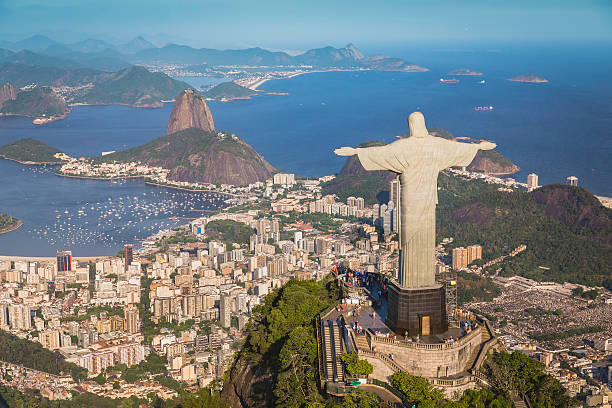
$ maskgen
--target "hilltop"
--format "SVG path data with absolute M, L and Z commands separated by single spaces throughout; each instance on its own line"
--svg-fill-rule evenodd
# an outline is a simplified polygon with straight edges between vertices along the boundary
M 198 128 L 213 133 L 215 129 L 212 115 L 208 106 L 202 97 L 194 91 L 190 89 L 182 92 L 177 98 L 174 104 L 168 123 L 167 130 L 167 135 L 175 132 L 191 128 Z
M 31 138 L 25 138 L 0 147 L 0 157 L 5 159 L 12 160 L 25 164 L 61 163 L 64 161 L 59 156 L 65 155 L 61 151 L 42 142 Z
M 454 247 L 478 243 L 483 246 L 483 260 L 488 261 L 507 254 L 523 243 L 528 249 L 516 257 L 507 259 L 495 267 L 505 276 L 519 275 L 542 281 L 569 282 L 600 286 L 609 279 L 612 266 L 612 210 L 603 207 L 593 195 L 583 188 L 557 184 L 544 186 L 530 193 L 522 191 L 506 192 L 499 191 L 478 181 L 469 181 L 441 175 L 439 182 L 440 191 L 437 212 L 437 238 L 454 236 Z
M 11 115 L 19 115 L 33 117 L 44 117 L 48 118 L 57 117 L 61 117 L 69 112 L 63 99 L 58 95 L 49 87 L 35 87 L 25 90 L 19 91 L 14 99 L 5 101 L 0 109 L 0 113 Z
M 9 82 L 19 87 L 37 83 L 39 88 L 43 86 L 54 87 L 79 87 L 80 89 L 68 94 L 66 99 L 68 103 L 79 104 L 120 104 L 140 107 L 161 106 L 161 100 L 174 100 L 180 92 L 191 87 L 184 82 L 173 79 L 160 72 L 150 72 L 146 68 L 138 66 L 132 66 L 116 72 L 107 72 L 86 68 L 64 68 L 53 66 L 41 66 L 10 62 L 0 63 L 0 83 Z
M 161 106 L 161 101 L 173 99 L 181 92 L 186 89 L 192 89 L 189 85 L 181 81 L 175 80 L 160 72 L 151 72 L 141 66 L 135 66 L 113 73 L 107 73 L 98 77 L 93 88 L 92 88 L 74 102 L 90 104 L 122 104 L 140 107 L 154 107 Z
M 257 95 L 257 92 L 245 87 L 239 85 L 234 82 L 223 82 L 213 87 L 204 93 L 204 97 L 210 99 L 247 99 L 253 96 Z
M 249 145 L 234 135 L 222 132 L 211 132 L 196 128 L 189 128 L 156 139 L 146 144 L 128 150 L 115 153 L 96 159 L 103 162 L 141 162 L 151 166 L 159 166 L 170 170 L 168 180 L 220 184 L 245 185 L 270 178 L 274 168 Z

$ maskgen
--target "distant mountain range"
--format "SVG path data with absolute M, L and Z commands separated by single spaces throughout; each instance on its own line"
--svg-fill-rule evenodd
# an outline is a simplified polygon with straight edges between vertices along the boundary
M 121 104 L 142 107 L 158 107 L 163 100 L 173 100 L 184 90 L 192 88 L 188 84 L 173 79 L 163 73 L 150 71 L 140 65 L 176 64 L 193 71 L 202 72 L 211 68 L 221 68 L 229 66 L 259 67 L 258 72 L 263 67 L 281 67 L 317 70 L 334 69 L 364 69 L 421 72 L 427 69 L 397 58 L 380 55 L 366 56 L 351 43 L 342 48 L 326 47 L 310 50 L 298 55 L 290 55 L 284 52 L 267 50 L 259 47 L 237 50 L 198 49 L 183 45 L 170 44 L 160 48 L 140 36 L 124 44 L 115 45 L 102 40 L 92 39 L 67 44 L 58 42 L 42 35 L 36 35 L 17 42 L 0 41 L 0 85 L 9 82 L 19 88 L 31 85 L 42 87 L 53 87 L 59 98 L 63 98 L 66 104 Z M 246 98 L 256 94 L 230 82 L 211 89 L 205 96 L 212 99 Z M 29 94 L 28 104 L 34 106 L 38 103 L 32 99 L 37 95 L 45 97 L 49 94 L 38 91 Z M 40 108 L 29 111 L 44 112 Z
M 211 66 L 230 65 L 253 66 L 310 66 L 316 68 L 355 68 L 402 71 L 426 71 L 427 69 L 400 59 L 382 55 L 366 56 L 351 43 L 341 49 L 329 46 L 312 50 L 293 56 L 281 51 L 270 51 L 259 47 L 244 49 L 235 49 L 221 50 L 206 48 L 199 49 L 184 45 L 169 44 L 159 48 L 139 35 L 126 44 L 114 45 L 104 41 L 93 39 L 67 44 L 60 43 L 42 35 L 36 35 L 17 42 L 0 41 L 0 61 L 57 67 L 69 69 L 80 68 L 92 68 L 100 70 L 114 71 L 122 69 L 134 64 L 152 64 L 169 63 L 183 65 L 199 65 L 206 64 Z
M 183 90 L 191 88 L 187 83 L 170 78 L 161 72 L 151 72 L 142 67 L 134 66 L 115 72 L 109 72 L 99 71 L 87 68 L 69 69 L 31 65 L 20 63 L 0 63 L 0 84 L 10 83 L 18 87 L 22 87 L 32 84 L 43 86 L 64 87 L 83 87 L 66 95 L 67 103 L 98 104 L 120 104 L 141 107 L 154 107 L 161 106 L 161 100 L 174 100 Z

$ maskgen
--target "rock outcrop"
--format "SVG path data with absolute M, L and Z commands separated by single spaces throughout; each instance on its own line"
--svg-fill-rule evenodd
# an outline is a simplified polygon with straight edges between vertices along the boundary
M 177 98 L 174 104 L 170 118 L 168 122 L 167 134 L 171 134 L 183 130 L 191 128 L 198 128 L 208 132 L 214 132 L 215 129 L 212 115 L 208 106 L 202 97 L 193 90 L 189 89 L 182 92 Z
M 5 82 L 0 88 L 0 108 L 2 108 L 3 104 L 7 101 L 16 99 L 19 91 L 14 85 L 9 82 Z

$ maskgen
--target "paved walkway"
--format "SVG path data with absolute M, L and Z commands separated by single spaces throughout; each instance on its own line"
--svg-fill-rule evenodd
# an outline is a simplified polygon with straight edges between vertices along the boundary
M 394 403 L 402 403 L 401 399 L 387 389 L 373 384 L 364 384 L 357 387 L 358 389 L 371 392 L 375 394 L 383 400 L 387 402 Z

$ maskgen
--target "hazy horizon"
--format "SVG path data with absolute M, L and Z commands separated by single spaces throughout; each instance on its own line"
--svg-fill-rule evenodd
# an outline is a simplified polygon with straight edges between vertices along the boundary
M 205 1 L 185 0 L 179 4 L 165 0 L 120 2 L 116 0 L 84 2 L 73 0 L 60 0 L 50 3 L 37 0 L 21 0 L 16 4 L 0 1 L 0 39 L 14 42 L 39 33 L 59 42 L 76 42 L 91 38 L 99 39 L 112 43 L 124 43 L 139 35 L 160 47 L 170 43 L 178 43 L 200 48 L 245 48 L 258 46 L 275 50 L 298 51 L 330 45 L 342 46 L 350 42 L 366 49 L 382 45 L 445 45 L 510 43 L 612 41 L 612 2 L 597 0 L 579 4 L 569 1 L 540 1 L 535 5 L 530 2 L 475 1 L 461 4 L 445 0 L 434 3 L 421 1 L 372 3 L 363 1 L 315 1 L 304 4 L 288 4 L 277 1 L 250 2 L 242 1 Z

